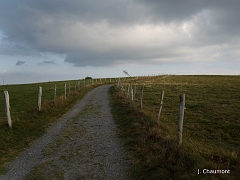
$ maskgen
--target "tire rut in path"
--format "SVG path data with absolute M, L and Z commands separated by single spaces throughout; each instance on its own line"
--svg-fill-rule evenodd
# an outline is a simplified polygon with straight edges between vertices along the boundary
M 96 88 L 90 92 L 80 101 L 65 115 L 59 119 L 58 123 L 49 129 L 46 134 L 33 143 L 30 148 L 21 153 L 19 157 L 9 164 L 8 168 L 9 170 L 3 179 L 86 179 L 130 179 L 128 172 L 130 166 L 130 162 L 127 158 L 127 154 L 121 146 L 120 141 L 117 137 L 116 129 L 110 109 L 109 104 L 108 90 L 111 85 L 105 85 Z

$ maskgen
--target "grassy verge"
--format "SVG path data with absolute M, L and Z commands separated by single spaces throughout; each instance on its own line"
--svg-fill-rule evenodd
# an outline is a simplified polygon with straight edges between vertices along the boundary
M 71 89 L 70 94 L 68 90 L 66 101 L 64 95 L 64 86 L 65 82 L 53 82 L 33 84 L 19 85 L 10 85 L 0 86 L 0 93 L 4 94 L 3 93 L 4 89 L 9 91 L 10 99 L 12 122 L 12 127 L 10 130 L 8 127 L 5 116 L 5 112 L 4 99 L 3 94 L 0 98 L 0 143 L 1 141 L 0 150 L 0 174 L 4 174 L 7 163 L 14 159 L 20 152 L 29 146 L 31 142 L 45 133 L 47 128 L 52 125 L 65 113 L 78 101 L 88 92 L 101 84 L 94 84 L 81 81 L 81 87 L 80 91 L 76 91 L 74 86 L 79 81 L 71 81 Z M 42 86 L 43 90 L 42 102 L 42 111 L 40 112 L 37 111 L 37 102 L 38 86 Z M 57 86 L 57 99 L 53 102 L 54 94 L 54 87 L 55 83 Z M 83 84 L 85 85 L 83 89 Z
M 132 170 L 132 174 L 135 179 L 239 179 L 240 161 L 239 157 L 240 121 L 239 117 L 240 83 L 240 76 L 166 76 L 164 77 L 141 79 L 136 79 L 130 82 L 135 85 L 138 91 L 135 97 L 139 97 L 139 90 L 142 85 L 145 85 L 144 92 L 143 109 L 139 109 L 139 100 L 135 99 L 134 104 L 126 97 L 125 92 L 114 87 L 110 91 L 111 96 L 112 112 L 123 137 L 126 146 L 133 160 L 134 165 Z M 183 140 L 183 147 L 177 146 L 177 130 L 179 103 L 179 93 L 186 93 L 186 104 L 187 108 L 185 112 Z M 161 90 L 165 90 L 164 104 L 159 123 L 157 119 Z M 231 174 L 203 174 L 203 169 L 216 170 L 222 170 L 229 169 Z M 198 170 L 202 173 L 198 176 Z

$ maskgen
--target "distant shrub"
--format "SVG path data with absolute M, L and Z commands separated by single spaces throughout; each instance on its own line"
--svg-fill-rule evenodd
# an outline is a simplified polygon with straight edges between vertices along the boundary
M 85 77 L 85 79 L 92 79 L 92 77 L 87 77 L 89 76 Z

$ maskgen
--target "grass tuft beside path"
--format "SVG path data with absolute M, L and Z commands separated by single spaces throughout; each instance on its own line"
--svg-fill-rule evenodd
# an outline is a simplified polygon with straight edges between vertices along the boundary
M 0 174 L 6 173 L 6 170 L 5 170 L 7 163 L 14 159 L 21 152 L 26 148 L 29 147 L 30 143 L 45 133 L 48 127 L 52 125 L 64 114 L 78 101 L 86 94 L 93 89 L 101 84 L 96 82 L 93 84 L 88 81 L 81 80 L 80 91 L 78 91 L 78 81 L 70 81 L 70 94 L 69 93 L 69 86 L 67 89 L 67 97 L 65 101 L 64 92 L 64 86 L 65 82 L 54 82 L 42 83 L 19 85 L 8 85 L 0 86 L 0 93 L 2 93 L 2 96 L 0 96 L 0 144 Z M 12 127 L 10 130 L 6 120 L 4 98 L 3 91 L 8 89 L 10 97 L 10 101 L 12 122 Z M 41 112 L 37 112 L 38 86 L 42 86 L 43 90 L 42 101 L 42 108 Z M 57 98 L 54 102 L 54 87 L 55 83 L 57 86 Z M 68 86 L 69 81 L 66 81 L 67 86 Z M 76 86 L 76 92 L 75 89 L 75 84 Z
M 136 179 L 240 179 L 240 160 L 239 156 L 240 142 L 240 115 L 239 111 L 240 107 L 240 76 L 162 76 L 164 77 L 140 78 L 134 78 L 132 81 L 122 82 L 123 90 L 113 86 L 110 91 L 111 97 L 112 113 L 120 131 L 120 135 L 123 139 L 125 145 L 133 160 L 132 176 Z M 183 144 L 181 148 L 177 144 L 177 132 L 179 104 L 179 93 L 186 93 L 186 107 L 183 125 Z M 124 82 L 127 87 L 129 82 L 137 88 L 136 98 L 133 104 L 127 96 L 124 90 Z M 161 90 L 165 91 L 160 122 L 157 122 L 157 118 L 160 101 Z M 203 169 L 216 170 L 230 170 L 230 174 L 204 174 Z M 139 109 L 139 101 L 140 89 L 144 84 L 143 109 Z M 198 171 L 202 173 L 199 176 Z

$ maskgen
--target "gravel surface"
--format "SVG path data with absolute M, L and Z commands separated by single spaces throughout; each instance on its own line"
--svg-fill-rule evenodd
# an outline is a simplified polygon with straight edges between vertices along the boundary
M 47 133 L 32 144 L 30 148 L 27 149 L 23 152 L 13 161 L 7 166 L 8 173 L 0 179 L 9 179 L 13 180 L 18 179 L 84 179 L 107 179 L 111 180 L 124 179 L 130 179 L 128 172 L 130 167 L 130 160 L 128 160 L 127 155 L 121 145 L 120 141 L 117 137 L 117 132 L 110 109 L 109 104 L 108 90 L 111 85 L 104 85 L 91 91 L 54 125 L 48 129 Z

